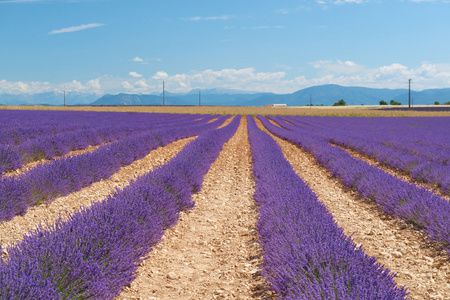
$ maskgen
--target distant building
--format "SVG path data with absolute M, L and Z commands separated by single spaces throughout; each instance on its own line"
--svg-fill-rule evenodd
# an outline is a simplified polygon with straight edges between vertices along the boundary
M 283 107 L 287 107 L 287 104 L 266 104 L 265 107 L 273 107 L 278 108 Z

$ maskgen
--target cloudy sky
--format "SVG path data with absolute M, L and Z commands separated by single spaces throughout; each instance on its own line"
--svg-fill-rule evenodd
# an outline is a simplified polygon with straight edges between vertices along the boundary
M 207 0 L 159 0 L 0 0 L 0 94 L 38 93 L 59 90 L 102 93 L 152 93 L 161 91 L 163 79 L 167 90 L 174 92 L 185 92 L 195 88 L 224 88 L 281 93 L 289 93 L 310 86 L 333 83 L 348 86 L 360 86 L 382 88 L 406 88 L 411 77 L 413 90 L 450 87 L 450 0 Z

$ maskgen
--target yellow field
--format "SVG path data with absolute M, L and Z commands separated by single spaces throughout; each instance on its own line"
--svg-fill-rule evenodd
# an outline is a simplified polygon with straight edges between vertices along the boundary
M 255 115 L 303 115 L 326 116 L 390 117 L 421 117 L 444 116 L 450 116 L 450 111 L 443 112 L 423 111 L 403 111 L 387 110 L 383 111 L 379 110 L 380 106 L 365 106 L 317 107 L 297 107 L 277 108 L 255 107 L 212 106 L 101 106 L 97 107 L 91 106 L 71 106 L 67 107 L 55 106 L 0 106 L 0 109 L 25 110 L 57 110 L 80 111 L 110 111 L 133 112 L 168 113 L 208 114 Z

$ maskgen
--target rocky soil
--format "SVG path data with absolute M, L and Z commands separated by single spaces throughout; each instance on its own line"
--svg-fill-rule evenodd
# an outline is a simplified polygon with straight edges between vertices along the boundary
M 410 294 L 410 299 L 450 299 L 450 261 L 447 254 L 436 247 L 429 244 L 426 238 L 418 231 L 413 229 L 403 222 L 390 217 L 379 210 L 374 203 L 362 198 L 345 186 L 315 160 L 313 156 L 297 146 L 271 135 L 281 147 L 286 158 L 292 165 L 297 174 L 301 177 L 316 194 L 319 200 L 324 203 L 340 227 L 342 227 L 347 235 L 351 235 L 356 243 L 361 246 L 368 255 L 376 257 L 379 262 L 398 274 L 395 279 L 399 286 L 406 286 Z M 264 128 L 261 122 L 257 121 L 260 128 Z
M 104 199 L 118 188 L 122 188 L 129 184 L 130 180 L 134 179 L 152 170 L 156 167 L 166 162 L 176 155 L 193 138 L 190 138 L 177 141 L 169 145 L 154 150 L 142 159 L 138 160 L 127 166 L 123 167 L 110 178 L 102 180 L 80 190 L 63 197 L 60 197 L 51 202 L 37 206 L 29 207 L 27 213 L 23 216 L 16 216 L 12 220 L 0 223 L 0 242 L 4 252 L 6 247 L 11 245 L 18 241 L 22 240 L 23 235 L 34 229 L 39 225 L 53 224 L 60 216 L 64 218 L 71 213 L 75 212 L 81 207 L 89 206 L 93 203 Z M 25 168 L 31 168 L 28 164 Z
M 201 192 L 193 196 L 197 205 L 190 211 L 182 213 L 177 225 L 166 231 L 162 242 L 155 246 L 137 270 L 137 277 L 116 299 L 272 299 L 276 298 L 260 274 L 262 259 L 256 228 L 258 209 L 253 202 L 254 184 L 250 150 L 245 117 L 236 134 L 224 146 L 223 150 L 205 177 Z M 275 137 L 285 156 L 299 176 L 306 182 L 324 204 L 347 235 L 351 235 L 356 243 L 362 246 L 366 253 L 377 258 L 379 262 L 397 274 L 396 281 L 400 286 L 406 285 L 412 299 L 450 299 L 450 262 L 448 255 L 427 240 L 420 231 L 415 230 L 401 221 L 391 218 L 379 210 L 376 205 L 345 187 L 324 168 L 308 153 L 288 142 Z M 24 234 L 39 224 L 52 223 L 60 216 L 64 217 L 93 202 L 100 201 L 119 188 L 126 186 L 133 179 L 168 161 L 182 149 L 191 139 L 184 139 L 153 151 L 147 157 L 123 168 L 111 177 L 75 193 L 59 198 L 48 204 L 30 208 L 25 216 L 18 216 L 10 221 L 0 223 L 0 240 L 3 248 L 21 240 Z M 365 160 L 381 168 L 385 168 L 367 158 L 350 151 L 357 158 Z M 17 172 L 25 172 L 34 165 L 30 165 Z M 397 176 L 403 176 L 390 170 L 386 170 Z M 258 120 L 258 125 L 263 128 Z
M 255 229 L 257 217 L 257 209 L 253 203 L 254 183 L 251 173 L 251 157 L 245 119 L 244 117 L 236 134 L 224 146 L 223 150 L 206 175 L 201 192 L 193 196 L 196 203 L 195 209 L 183 214 L 176 226 L 165 232 L 164 239 L 151 253 L 138 270 L 138 278 L 116 299 L 270 299 L 274 296 L 268 291 L 259 271 L 261 256 Z

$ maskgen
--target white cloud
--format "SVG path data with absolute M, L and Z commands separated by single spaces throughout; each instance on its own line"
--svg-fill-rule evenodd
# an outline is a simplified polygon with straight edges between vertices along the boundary
M 143 75 L 133 71 L 134 72 L 129 72 L 129 75 L 135 78 L 141 78 Z
M 95 93 L 100 94 L 104 92 L 101 84 L 99 79 L 93 79 L 88 81 L 84 84 L 76 80 L 68 82 L 62 83 L 55 83 L 35 81 L 29 82 L 24 82 L 20 81 L 14 82 L 3 80 L 0 81 L 0 94 L 32 94 L 50 92 L 67 90 L 65 91 L 71 91 L 91 93 Z
M 162 80 L 168 77 L 168 74 L 166 72 L 162 71 L 159 71 L 154 74 L 156 75 L 153 75 L 152 79 L 158 80 Z
M 279 25 L 275 26 L 271 26 L 263 25 L 261 26 L 246 27 L 242 27 L 240 28 L 244 30 L 248 29 L 255 30 L 274 29 L 282 29 L 286 27 Z
M 346 64 L 341 61 L 322 61 L 311 64 L 318 70 L 318 74 L 323 75 L 318 78 L 326 79 L 327 83 L 333 83 L 345 85 L 361 86 L 377 88 L 406 88 L 408 78 L 413 79 L 415 90 L 419 90 L 437 88 L 448 88 L 450 85 L 450 64 L 433 64 L 426 62 L 415 68 L 411 68 L 398 63 L 392 63 L 392 64 L 375 68 L 369 68 L 352 62 Z
M 314 68 L 320 70 L 322 74 L 323 73 L 328 73 L 349 74 L 356 73 L 362 70 L 364 67 L 355 63 L 356 62 L 349 61 L 345 61 L 337 60 L 336 62 L 328 60 L 323 60 L 319 61 L 310 63 Z
M 144 62 L 144 60 L 143 59 L 139 57 L 136 57 L 132 60 L 135 62 Z
M 259 72 L 253 67 L 238 69 L 229 68 L 220 70 L 209 69 L 184 73 L 170 74 L 162 70 L 153 74 L 150 78 L 134 77 L 123 78 L 111 76 L 104 76 L 84 82 L 75 80 L 63 83 L 54 83 L 34 81 L 30 82 L 0 80 L 0 94 L 30 94 L 63 90 L 70 91 L 104 93 L 117 93 L 125 91 L 131 93 L 150 93 L 162 91 L 162 80 L 164 80 L 166 89 L 172 92 L 186 92 L 196 88 L 213 88 L 236 89 L 248 91 L 283 93 L 290 93 L 306 87 L 325 84 L 338 84 L 346 86 L 359 86 L 377 88 L 407 88 L 408 78 L 412 78 L 412 89 L 417 90 L 450 87 L 450 64 L 440 64 L 425 62 L 415 67 L 410 67 L 397 63 L 376 67 L 368 67 L 349 60 L 323 60 L 310 63 L 314 72 L 307 75 L 295 76 L 294 69 L 288 66 L 278 65 L 277 68 L 286 71 L 268 72 Z
M 74 32 L 87 29 L 93 28 L 101 26 L 103 26 L 106 24 L 96 23 L 90 23 L 92 24 L 87 24 L 76 26 L 65 28 L 57 30 L 52 30 L 54 31 L 49 32 L 49 34 L 58 34 L 63 33 Z
M 143 80 L 140 80 L 135 83 L 135 87 L 136 87 L 140 89 L 144 89 L 144 90 L 149 88 L 150 86 L 147 84 L 145 79 L 141 79 Z
M 360 4 L 365 2 L 369 2 L 366 0 L 336 0 L 332 3 L 339 5 L 342 4 L 353 3 Z
M 226 15 L 221 15 L 223 16 L 219 16 L 201 17 L 199 16 L 186 18 L 182 18 L 182 20 L 193 21 L 203 21 L 220 20 L 227 20 L 231 18 L 230 16 Z
M 95 90 L 101 90 L 100 80 L 98 79 L 92 79 L 94 80 L 89 80 L 86 85 L 86 86 L 88 89 L 91 88 Z
M 124 81 L 120 84 L 122 84 L 122 87 L 128 90 L 130 90 L 134 88 L 133 84 L 132 86 L 128 81 Z
M 320 5 L 324 8 L 328 8 L 328 5 L 332 4 L 336 5 L 351 4 L 360 4 L 369 2 L 369 0 L 315 0 L 316 3 Z

